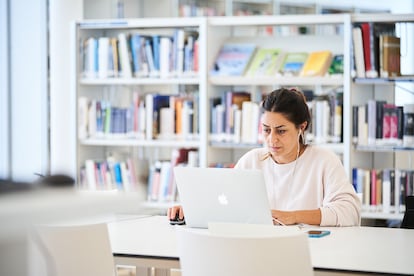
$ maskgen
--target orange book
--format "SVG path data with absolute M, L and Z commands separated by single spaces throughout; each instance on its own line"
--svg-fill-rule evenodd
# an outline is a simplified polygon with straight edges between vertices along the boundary
M 323 50 L 325 51 L 321 51 L 311 52 L 308 57 L 303 67 L 300 75 L 303 76 L 321 76 L 325 75 L 332 61 L 332 52 L 328 50 Z
M 177 134 L 181 134 L 182 132 L 182 117 L 183 99 L 181 98 L 177 98 L 175 102 L 175 112 L 176 116 L 175 121 L 175 133 Z

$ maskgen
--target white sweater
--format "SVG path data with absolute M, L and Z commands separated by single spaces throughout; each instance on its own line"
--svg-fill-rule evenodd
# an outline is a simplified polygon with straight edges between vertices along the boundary
M 259 169 L 263 171 L 267 189 L 271 209 L 275 209 L 284 211 L 321 209 L 321 226 L 351 226 L 360 224 L 360 214 L 361 204 L 352 185 L 350 184 L 343 166 L 337 155 L 325 149 L 314 146 L 307 146 L 306 150 L 297 160 L 287 164 L 278 164 L 270 157 L 261 161 L 267 152 L 267 148 L 260 148 L 251 150 L 242 156 L 234 168 L 251 169 Z

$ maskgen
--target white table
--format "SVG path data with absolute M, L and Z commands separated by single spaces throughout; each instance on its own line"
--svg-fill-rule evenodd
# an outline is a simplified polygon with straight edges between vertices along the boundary
M 414 275 L 414 230 L 371 227 L 332 227 L 327 229 L 331 230 L 331 235 L 321 238 L 310 238 L 310 246 L 312 262 L 316 275 L 339 275 L 369 273 L 391 274 Z M 169 268 L 180 268 L 176 246 L 175 227 L 184 227 L 170 225 L 168 219 L 163 216 L 146 217 L 127 219 L 109 223 L 109 233 L 113 252 L 116 264 L 121 265 L 129 265 L 141 267 L 140 275 L 148 273 L 148 267 L 156 267 L 155 275 L 168 275 Z M 303 231 L 309 229 L 303 227 Z

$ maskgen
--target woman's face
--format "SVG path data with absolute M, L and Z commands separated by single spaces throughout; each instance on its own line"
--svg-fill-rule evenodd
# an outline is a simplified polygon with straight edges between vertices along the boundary
M 285 116 L 280 113 L 274 112 L 266 112 L 262 115 L 262 130 L 263 138 L 270 153 L 273 159 L 278 163 L 282 164 L 291 162 L 296 159 L 299 143 L 299 136 L 298 138 L 299 131 L 293 123 L 288 120 Z

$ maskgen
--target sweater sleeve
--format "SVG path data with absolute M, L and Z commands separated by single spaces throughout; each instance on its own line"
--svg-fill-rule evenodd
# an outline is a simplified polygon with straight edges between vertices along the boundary
M 322 207 L 320 207 L 322 217 L 320 226 L 352 226 L 359 225 L 361 219 L 360 217 L 361 203 L 353 187 L 349 181 L 345 171 L 339 159 L 335 157 L 327 159 L 326 170 L 324 176 L 324 197 Z

